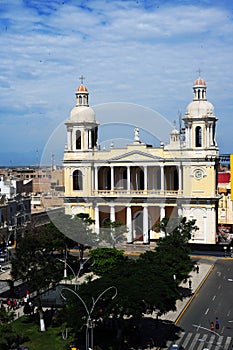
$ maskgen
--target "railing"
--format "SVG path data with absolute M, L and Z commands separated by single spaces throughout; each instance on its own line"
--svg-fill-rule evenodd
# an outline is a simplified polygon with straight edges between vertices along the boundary
M 183 196 L 183 191 L 181 190 L 132 190 L 117 189 L 113 190 L 94 190 L 92 194 L 94 196 L 98 197 L 107 196 L 112 197 L 110 196 L 120 197 L 124 196 L 125 197 L 140 197 L 144 196 L 149 197 L 156 197 L 154 196 L 161 197 L 176 197 Z

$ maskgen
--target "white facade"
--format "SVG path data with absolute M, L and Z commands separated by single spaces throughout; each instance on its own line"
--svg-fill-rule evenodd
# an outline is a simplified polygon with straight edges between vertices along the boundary
M 161 235 L 156 225 L 166 216 L 185 216 L 189 219 L 195 219 L 199 229 L 193 237 L 193 242 L 200 243 L 215 243 L 217 231 L 217 208 L 218 204 L 217 185 L 217 163 L 219 155 L 215 135 L 216 119 L 213 106 L 206 98 L 206 82 L 199 77 L 193 84 L 194 96 L 193 101 L 187 106 L 186 113 L 183 118 L 184 128 L 184 141 L 181 141 L 181 133 L 175 127 L 170 133 L 170 144 L 159 147 L 150 147 L 140 140 L 140 130 L 135 127 L 132 143 L 123 148 L 112 148 L 108 151 L 99 149 L 98 144 L 98 128 L 99 124 L 95 119 L 94 110 L 88 106 L 88 89 L 81 84 L 78 88 L 76 94 L 76 105 L 71 112 L 70 117 L 66 122 L 67 130 L 67 146 L 64 152 L 65 203 L 66 213 L 73 215 L 83 212 L 88 213 L 95 221 L 95 229 L 98 233 L 106 219 L 122 222 L 128 227 L 127 238 L 128 243 L 139 241 L 147 244 Z

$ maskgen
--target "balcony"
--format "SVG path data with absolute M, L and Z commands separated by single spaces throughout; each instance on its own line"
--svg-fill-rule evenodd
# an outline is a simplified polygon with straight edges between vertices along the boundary
M 183 195 L 183 191 L 181 190 L 130 190 L 120 189 L 117 189 L 113 190 L 95 190 L 91 193 L 95 197 L 130 197 L 159 197 L 168 197 L 173 198 L 182 197 Z

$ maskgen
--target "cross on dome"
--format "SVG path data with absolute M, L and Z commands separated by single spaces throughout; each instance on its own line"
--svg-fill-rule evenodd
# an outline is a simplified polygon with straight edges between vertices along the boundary
M 199 73 L 199 78 L 201 74 L 201 72 L 202 72 L 200 68 L 196 71 Z
M 85 79 L 85 78 L 82 74 L 79 78 L 81 82 L 82 86 L 83 84 L 83 83 Z

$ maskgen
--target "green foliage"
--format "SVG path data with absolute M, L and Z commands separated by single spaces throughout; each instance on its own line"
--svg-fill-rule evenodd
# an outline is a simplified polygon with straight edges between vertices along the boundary
M 93 263 L 92 267 L 92 271 L 96 274 L 100 276 L 101 276 L 106 273 L 111 272 L 113 268 L 117 266 L 125 260 L 124 253 L 125 252 L 121 250 L 117 250 L 116 248 L 98 248 L 91 250 L 89 254 L 92 259 Z
M 62 233 L 67 237 L 76 243 L 79 243 L 85 245 L 95 246 L 97 243 L 97 235 L 93 231 L 91 225 L 95 222 L 88 216 L 90 215 L 82 213 L 77 215 L 73 216 L 62 214 L 56 216 L 52 219 L 53 223 L 61 233 Z
M 52 241 L 52 237 L 47 236 L 47 239 L 44 239 L 44 234 L 40 235 L 35 235 L 31 233 L 26 235 L 20 242 L 16 248 L 15 253 L 11 260 L 12 265 L 12 269 L 11 273 L 12 277 L 16 280 L 20 279 L 28 285 L 29 290 L 34 291 L 39 291 L 43 288 L 48 287 L 52 283 L 56 283 L 61 279 L 62 275 L 62 269 L 60 264 L 57 264 L 56 257 L 51 251 Z
M 100 244 L 103 243 L 109 244 L 110 246 L 114 248 L 118 243 L 122 243 L 126 238 L 125 234 L 127 233 L 127 227 L 120 222 L 108 220 L 106 220 L 104 226 L 100 231 L 99 236 L 98 236 L 101 242 Z
M 11 321 L 12 322 L 13 321 L 15 314 L 13 311 L 9 310 L 2 305 L 0 308 L 0 349 L 4 350 L 5 348 L 6 350 L 10 349 L 12 344 L 16 343 L 17 339 L 19 339 L 19 336 L 14 332 Z
M 14 318 L 15 313 L 14 312 L 9 310 L 2 305 L 0 308 L 0 325 L 6 324 L 12 321 Z
M 156 255 L 157 263 L 161 266 L 170 274 L 175 275 L 179 282 L 186 278 L 188 274 L 191 270 L 193 265 L 191 261 L 189 256 L 190 250 L 188 243 L 192 236 L 192 234 L 199 228 L 195 224 L 195 220 L 188 220 L 184 217 L 185 218 L 164 218 L 159 225 L 160 229 L 166 232 L 166 236 L 159 239 L 156 249 Z
M 115 286 L 118 291 L 117 298 L 112 301 L 105 302 L 104 305 L 100 304 L 102 312 L 101 315 L 97 313 L 94 318 L 102 317 L 106 317 L 110 314 L 123 318 L 125 316 L 136 318 L 140 317 L 144 314 L 151 314 L 153 311 L 160 315 L 176 308 L 176 300 L 182 298 L 179 288 L 180 281 L 186 277 L 192 268 L 192 263 L 189 255 L 190 251 L 188 246 L 188 242 L 191 236 L 191 232 L 196 231 L 195 221 L 187 221 L 186 218 L 178 218 L 172 220 L 172 225 L 167 218 L 161 222 L 161 225 L 167 233 L 166 237 L 159 240 L 158 245 L 154 251 L 150 251 L 143 253 L 137 261 L 124 259 L 121 251 L 121 258 L 119 261 L 117 250 L 110 250 L 107 248 L 98 248 L 90 252 L 95 262 L 92 268 L 102 277 L 80 287 L 79 294 L 86 300 L 91 303 L 92 295 L 110 286 Z M 81 304 L 79 307 L 80 319 L 85 316 L 85 311 Z M 76 310 L 70 303 L 70 310 Z
M 67 340 L 62 338 L 62 325 L 61 323 L 56 326 L 55 325 L 47 327 L 45 332 L 38 332 L 38 323 L 32 320 L 25 316 L 16 320 L 12 325 L 14 334 L 21 334 L 21 338 L 25 339 L 20 343 L 32 350 L 61 350 L 70 349 L 70 346 L 67 345 L 75 343 L 75 341 L 72 333 L 70 331 L 68 335 L 69 336 Z M 6 349 L 8 350 L 11 348 L 9 347 Z

